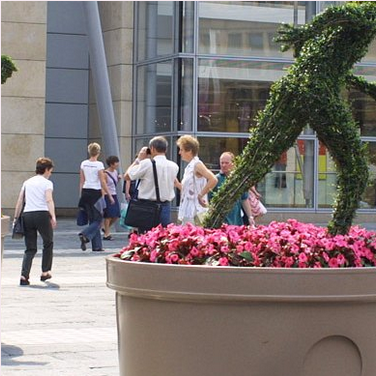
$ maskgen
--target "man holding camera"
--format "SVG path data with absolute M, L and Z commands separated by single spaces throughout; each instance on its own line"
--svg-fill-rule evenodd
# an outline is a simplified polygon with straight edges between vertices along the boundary
M 167 159 L 166 155 L 168 144 L 167 140 L 163 136 L 158 136 L 149 141 L 149 150 L 151 158 L 156 162 L 157 178 L 159 188 L 160 200 L 162 207 L 160 218 L 160 222 L 164 227 L 171 222 L 171 202 L 175 196 L 174 185 L 179 169 L 178 165 L 174 162 Z M 153 169 L 153 165 L 144 153 L 139 153 L 138 158 L 134 161 L 125 174 L 125 179 L 130 180 L 141 180 L 138 189 L 138 199 L 142 200 L 157 201 L 154 179 Z M 138 228 L 139 233 L 143 233 L 151 229 L 149 228 Z

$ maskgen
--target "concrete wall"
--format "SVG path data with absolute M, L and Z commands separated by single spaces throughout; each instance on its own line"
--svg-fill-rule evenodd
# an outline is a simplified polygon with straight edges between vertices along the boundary
M 5 214 L 13 214 L 13 210 L 22 182 L 34 174 L 35 164 L 36 159 L 45 154 L 44 144 L 45 124 L 45 97 L 46 75 L 46 36 L 47 2 L 34 2 L 12 1 L 1 3 L 1 46 L 2 54 L 10 55 L 14 60 L 18 70 L 2 87 L 1 136 L 1 166 L 2 172 L 1 179 L 2 209 Z

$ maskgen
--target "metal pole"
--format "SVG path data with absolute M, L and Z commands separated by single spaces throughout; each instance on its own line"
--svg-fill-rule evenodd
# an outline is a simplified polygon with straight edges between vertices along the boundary
M 114 155 L 120 157 L 120 152 L 116 125 L 109 79 L 105 52 L 101 25 L 97 1 L 82 1 L 86 23 L 89 46 L 90 64 L 93 80 L 98 112 L 100 121 L 100 126 L 104 150 L 107 156 Z M 125 201 L 122 191 L 122 184 L 117 184 L 117 195 L 120 203 L 124 203 Z M 123 176 L 123 171 L 120 162 L 119 167 L 119 173 Z
M 97 105 L 100 121 L 100 127 L 102 135 L 103 144 L 106 155 L 113 155 L 120 156 L 119 146 L 116 126 L 111 93 L 104 45 L 97 1 L 82 1 L 86 22 L 88 39 L 89 45 L 90 63 L 96 97 Z

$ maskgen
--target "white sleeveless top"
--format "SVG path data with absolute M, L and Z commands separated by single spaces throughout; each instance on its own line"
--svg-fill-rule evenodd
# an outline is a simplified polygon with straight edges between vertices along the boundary
M 201 212 L 205 212 L 207 209 L 200 205 L 198 201 L 198 194 L 201 193 L 207 182 L 206 178 L 202 177 L 197 177 L 194 172 L 196 164 L 200 162 L 200 160 L 196 155 L 189 163 L 185 168 L 183 178 L 181 182 L 182 186 L 180 203 L 178 215 L 178 219 L 184 223 L 189 222 L 194 223 L 194 218 L 196 214 Z M 206 194 L 203 198 L 207 203 L 208 198 Z

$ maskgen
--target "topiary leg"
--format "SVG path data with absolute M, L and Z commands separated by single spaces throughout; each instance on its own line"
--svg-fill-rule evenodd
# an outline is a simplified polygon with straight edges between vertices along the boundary
M 317 135 L 320 140 L 328 149 L 336 165 L 337 171 L 337 193 L 332 220 L 328 225 L 329 232 L 334 235 L 337 234 L 346 234 L 350 228 L 361 198 L 368 181 L 368 169 L 366 157 L 365 146 L 361 144 L 358 127 L 353 120 L 349 109 L 345 105 L 341 107 L 337 102 L 334 109 L 329 108 L 322 111 L 323 118 L 320 127 L 316 127 Z

